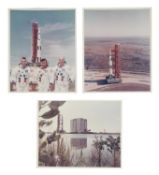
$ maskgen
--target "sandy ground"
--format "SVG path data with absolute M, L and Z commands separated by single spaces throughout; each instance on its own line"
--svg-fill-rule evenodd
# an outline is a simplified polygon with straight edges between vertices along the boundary
M 150 91 L 150 75 L 148 74 L 140 74 L 126 73 L 122 73 L 121 76 L 121 83 L 109 84 L 106 83 L 105 78 L 107 73 L 106 73 L 102 71 L 93 71 L 87 70 L 85 71 L 85 75 L 84 90 L 87 91 Z

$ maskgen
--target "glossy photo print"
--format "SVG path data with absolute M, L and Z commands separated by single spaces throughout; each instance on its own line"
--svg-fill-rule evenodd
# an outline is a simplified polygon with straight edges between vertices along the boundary
M 94 91 L 98 92 L 115 91 L 150 91 L 151 87 L 150 78 L 151 77 L 150 70 L 151 56 L 150 52 L 151 48 L 151 9 L 98 9 L 96 10 L 84 10 L 84 91 Z
M 121 167 L 121 101 L 39 101 L 38 120 L 39 133 L 38 138 L 38 166 L 41 167 L 108 167 Z
M 76 68 L 75 47 L 75 10 L 10 10 L 10 91 L 21 92 L 68 92 L 75 91 Z

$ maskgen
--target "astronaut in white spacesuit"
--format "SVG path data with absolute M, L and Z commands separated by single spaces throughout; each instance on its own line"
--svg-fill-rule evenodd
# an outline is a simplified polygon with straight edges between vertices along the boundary
M 29 83 L 30 73 L 30 69 L 28 65 L 27 59 L 24 57 L 23 56 L 20 60 L 20 62 L 18 66 L 13 69 L 12 68 L 10 80 L 11 86 L 11 91 L 25 92 L 29 90 Z
M 68 92 L 70 87 L 71 82 L 74 80 L 74 76 L 70 67 L 67 65 L 65 60 L 64 57 L 60 57 L 62 58 L 59 58 L 57 66 L 54 69 L 54 87 L 55 85 L 54 90 L 56 92 Z
M 37 67 L 36 63 L 33 63 L 31 67 L 30 65 L 30 72 L 29 87 L 29 91 L 32 91 L 33 92 L 38 90 L 38 71 L 39 67 Z
M 52 80 L 51 77 L 52 73 L 53 75 L 53 71 L 52 69 L 48 67 L 48 62 L 46 58 L 42 58 L 44 59 L 41 59 L 40 63 L 40 67 L 37 71 L 39 72 L 37 72 L 38 82 L 38 91 L 43 92 L 45 92 L 50 91 L 50 87 L 54 82 L 53 78 Z

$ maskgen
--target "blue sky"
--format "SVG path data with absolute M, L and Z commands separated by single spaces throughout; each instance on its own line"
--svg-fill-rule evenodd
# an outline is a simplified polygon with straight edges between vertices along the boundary
M 50 65 L 55 65 L 59 56 L 64 56 L 70 65 L 75 65 L 75 10 L 11 10 L 10 15 L 10 47 L 11 65 L 14 65 L 18 63 L 20 57 L 25 56 L 30 60 L 31 58 L 31 29 L 32 31 L 31 25 L 33 21 L 37 21 L 39 24 L 41 32 L 42 56 L 48 58 Z
M 85 37 L 150 37 L 151 29 L 151 18 L 150 9 L 108 9 L 106 10 L 85 10 L 84 15 L 84 25 Z

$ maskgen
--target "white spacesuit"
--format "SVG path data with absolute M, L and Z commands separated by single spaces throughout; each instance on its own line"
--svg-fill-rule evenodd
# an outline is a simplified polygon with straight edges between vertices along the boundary
M 59 61 L 57 65 L 54 69 L 54 77 L 55 91 L 58 92 L 67 92 L 69 91 L 70 83 L 73 81 L 74 77 L 71 69 L 66 63 L 64 59 L 65 58 L 61 58 L 60 60 L 59 58 Z
M 51 81 L 50 77 L 52 73 L 52 69 L 51 68 L 47 68 L 43 69 L 39 68 L 37 72 L 38 80 L 38 91 L 42 92 L 46 92 L 50 90 L 49 87 L 50 87 L 50 83 L 53 83 L 53 80 Z
M 44 59 L 41 59 L 40 63 L 40 67 L 33 67 L 31 72 L 30 81 L 31 83 L 32 81 L 33 85 L 37 85 L 37 86 L 36 90 L 40 92 L 48 92 L 50 89 L 50 84 L 53 83 L 53 79 L 51 82 L 50 75 L 50 74 L 54 74 L 52 73 L 52 69 L 48 67 L 48 63 L 46 58 L 42 58 Z
M 13 70 L 12 68 L 10 80 L 11 81 L 12 89 L 13 91 L 24 92 L 29 90 L 29 84 L 30 72 L 30 68 L 28 66 L 24 68 L 19 65 L 19 66 L 14 68 Z
M 37 91 L 38 89 L 38 70 L 39 68 L 35 66 L 31 67 L 30 68 L 30 76 L 29 83 L 30 81 L 29 91 Z

